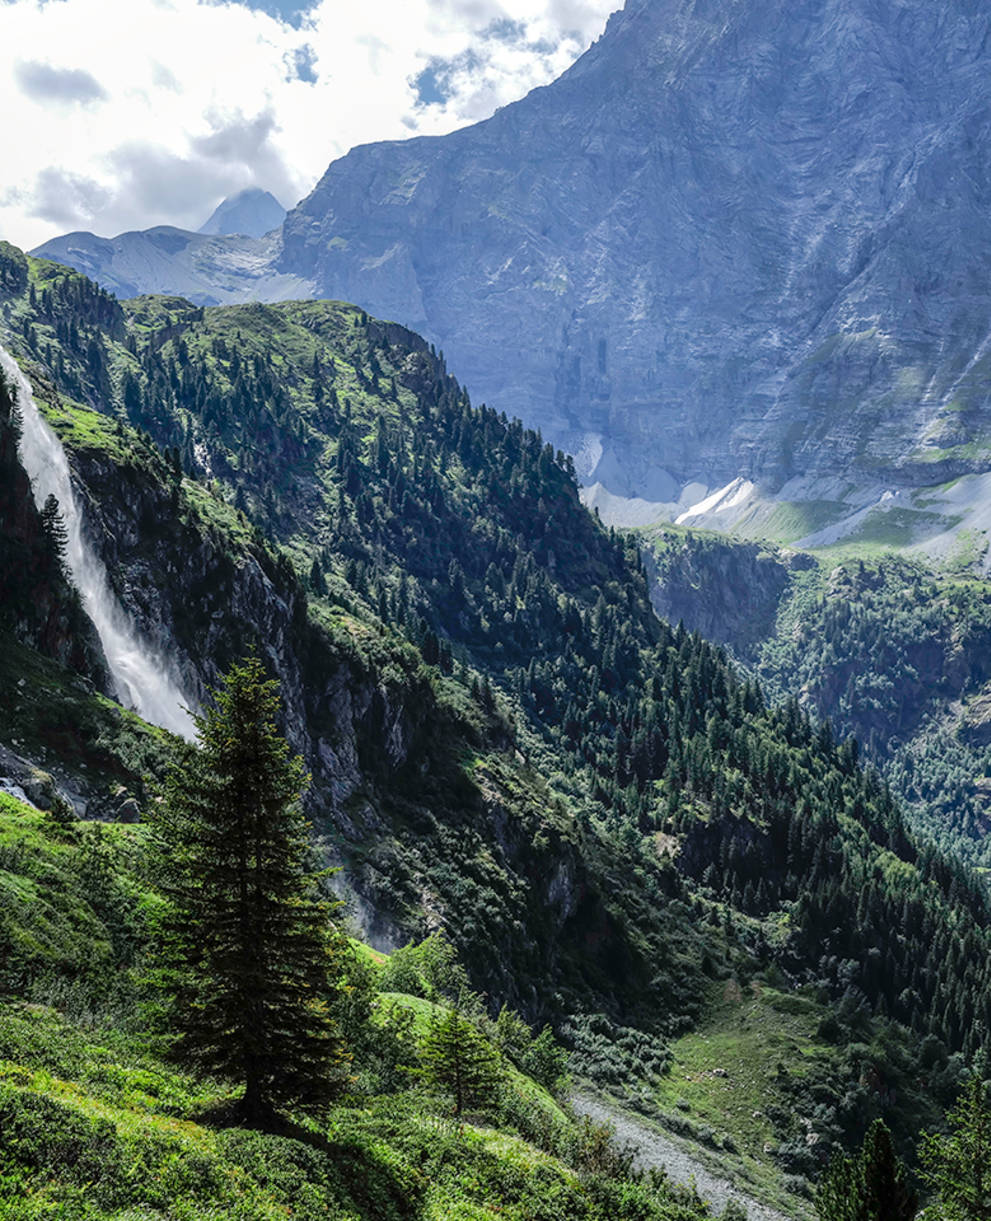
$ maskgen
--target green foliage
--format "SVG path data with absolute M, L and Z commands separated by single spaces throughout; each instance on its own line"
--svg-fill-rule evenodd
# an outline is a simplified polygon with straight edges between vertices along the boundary
M 203 310 L 176 299 L 145 298 L 120 308 L 70 273 L 32 261 L 35 298 L 10 303 L 34 372 L 95 497 L 121 515 L 119 568 L 131 576 L 162 566 L 164 578 L 149 592 L 191 663 L 208 675 L 262 631 L 276 638 L 301 695 L 293 713 L 318 769 L 325 743 L 347 767 L 325 772 L 320 830 L 347 863 L 360 896 L 408 936 L 421 938 L 439 917 L 477 986 L 538 1024 L 552 1018 L 574 1046 L 576 1068 L 604 1082 L 661 1082 L 670 1061 L 668 1044 L 696 1026 L 710 1006 L 708 980 L 764 978 L 817 995 L 824 1038 L 851 1048 L 781 1077 L 794 1110 L 805 1088 L 816 1097 L 817 1145 L 779 1121 L 779 1162 L 796 1173 L 817 1173 L 835 1141 L 855 1142 L 896 1090 L 909 1123 L 919 1114 L 918 1069 L 925 1059 L 928 1082 L 948 1082 L 989 1018 L 986 899 L 973 877 L 911 836 L 886 785 L 793 702 L 773 709 L 717 648 L 655 620 L 637 551 L 582 510 L 569 461 L 516 421 L 474 407 L 434 353 L 414 335 L 334 302 Z M 460 991 L 416 951 L 388 966 L 394 984 L 431 996 Z M 244 611 L 242 574 L 257 569 L 267 597 Z M 195 578 L 162 560 L 191 557 Z M 346 690 L 348 713 L 331 697 Z
M 28 260 L 22 251 L 5 241 L 0 241 L 0 294 L 14 296 L 19 296 L 26 291 L 28 284 Z
M 869 1129 L 859 1153 L 849 1158 L 835 1157 L 815 1196 L 819 1221 L 913 1221 L 919 1200 L 907 1183 L 906 1170 L 894 1153 L 889 1132 L 881 1120 L 876 1120 Z
M 66 825 L 0 792 L 0 996 L 14 994 L 45 1001 L 56 999 L 63 1008 L 76 1013 L 116 1012 L 133 1006 L 135 987 L 129 971 L 137 964 L 138 948 L 146 936 L 145 892 L 130 872 L 134 846 L 128 834 L 110 838 L 98 826 L 84 825 L 80 836 L 74 821 L 67 836 Z
M 974 1073 L 957 1103 L 947 1116 L 948 1133 L 924 1135 L 919 1151 L 924 1179 L 939 1196 L 942 1216 L 948 1221 L 985 1221 L 991 1213 L 991 1107 L 988 1100 L 988 1087 L 980 1074 Z
M 515 1219 L 614 1221 L 643 1217 L 700 1218 L 699 1208 L 661 1185 L 630 1179 L 628 1161 L 613 1150 L 605 1131 L 571 1123 L 534 1084 L 508 1068 L 486 1111 L 487 1128 L 451 1123 L 450 1104 L 407 1092 L 410 1068 L 418 1063 L 412 1031 L 415 1005 L 436 1012 L 428 1001 L 380 996 L 368 957 L 340 948 L 334 963 L 337 976 L 331 1011 L 353 1051 L 360 1097 L 331 1111 L 323 1126 L 304 1116 L 288 1118 L 283 1136 L 203 1126 L 203 1115 L 228 1116 L 241 1093 L 235 1085 L 180 1071 L 156 1058 L 147 1035 L 126 1033 L 134 1024 L 134 995 L 116 995 L 113 1007 L 96 1007 L 72 989 L 72 963 L 51 962 L 43 998 L 78 1013 L 73 1022 L 40 1005 L 0 1004 L 0 1214 L 28 1221 L 54 1215 L 104 1221 L 148 1209 L 191 1220 L 205 1216 L 334 1218 L 434 1219 L 480 1216 L 497 1200 L 504 1216 Z M 46 916 L 53 929 L 65 927 L 92 902 L 94 914 L 77 948 L 80 965 L 99 952 L 95 929 L 129 957 L 112 962 L 113 979 L 121 976 L 123 963 L 140 960 L 148 935 L 142 912 L 161 902 L 148 886 L 143 827 L 78 825 L 73 837 L 47 816 L 0 794 L 0 848 L 10 883 L 27 888 L 20 917 Z M 6 899 L 0 911 L 19 913 Z M 78 884 L 67 869 L 80 868 Z
M 385 962 L 378 984 L 384 992 L 400 992 L 433 1000 L 444 998 L 455 1002 L 469 990 L 468 975 L 458 959 L 457 950 L 441 931 L 431 935 L 418 944 L 410 943 L 394 951 Z
M 53 562 L 67 572 L 66 565 L 66 558 L 68 543 L 68 536 L 57 497 L 51 494 L 47 497 L 40 514 L 42 527 L 44 531 Z
M 460 1117 L 467 1108 L 488 1108 L 494 1103 L 496 1090 L 500 1080 L 500 1066 L 497 1054 L 468 1018 L 456 1008 L 449 1008 L 442 1017 L 431 1016 L 429 1028 L 422 1041 L 420 1051 L 422 1066 L 419 1073 L 428 1085 L 442 1090 L 451 1095 L 454 1115 Z
M 16 750 L 42 768 L 56 768 L 69 787 L 86 793 L 91 817 L 113 818 L 124 803 L 144 804 L 148 777 L 164 775 L 168 754 L 164 734 L 94 690 L 92 683 L 16 640 L 13 636 L 0 632 L 0 687 L 8 694 L 0 704 L 0 740 L 14 744 Z M 49 776 L 43 781 L 49 803 L 56 801 L 54 780 Z
M 315 877 L 305 871 L 309 829 L 298 806 L 304 784 L 303 765 L 274 726 L 280 704 L 275 681 L 266 680 L 260 660 L 251 658 L 229 670 L 209 712 L 196 718 L 199 745 L 182 749 L 166 778 L 161 806 L 154 813 L 158 883 L 168 902 L 160 918 L 164 965 L 158 978 L 167 998 L 166 1024 L 175 1055 L 185 1061 L 244 1083 L 244 1116 L 252 1124 L 270 1124 L 277 1105 L 323 1104 L 341 1088 L 343 1057 L 339 1036 L 327 1006 L 333 991 L 333 941 L 329 905 L 317 898 Z
M 727 644 L 750 666 L 774 701 L 797 695 L 814 715 L 832 722 L 839 736 L 856 736 L 867 757 L 880 767 L 915 823 L 938 843 L 978 865 L 985 865 L 988 848 L 985 781 L 991 769 L 987 727 L 991 604 L 987 583 L 962 573 L 936 570 L 920 559 L 885 554 L 871 559 L 786 554 L 704 533 L 667 528 L 638 535 L 647 547 L 656 577 L 655 597 L 661 606 Z
M 217 1082 L 193 1081 L 153 1057 L 143 1043 L 108 1030 L 74 1027 L 42 1009 L 0 1005 L 0 1116 L 5 1138 L 0 1145 L 0 1215 L 27 1221 L 52 1216 L 102 1221 L 152 1210 L 186 1221 L 205 1217 L 334 1219 L 338 1221 L 447 1221 L 485 1216 L 494 1206 L 511 1221 L 643 1221 L 701 1221 L 705 1214 L 689 1195 L 632 1175 L 628 1156 L 614 1146 L 608 1131 L 587 1122 L 549 1127 L 525 1104 L 500 1101 L 488 1114 L 485 1129 L 452 1120 L 447 1102 L 438 1105 L 420 1091 L 333 1107 L 322 1125 L 300 1121 L 278 1136 L 237 1128 L 209 1128 L 199 1118 L 227 1099 Z
M 536 1035 L 531 1027 L 515 1012 L 504 1005 L 501 1009 L 494 1024 L 493 1035 L 496 1047 L 528 1076 L 552 1092 L 558 1092 L 564 1083 L 567 1070 L 568 1056 L 566 1050 L 556 1040 L 550 1027 L 546 1026 Z

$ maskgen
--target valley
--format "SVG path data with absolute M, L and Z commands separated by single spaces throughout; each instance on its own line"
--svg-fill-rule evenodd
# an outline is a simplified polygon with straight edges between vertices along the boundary
M 920 831 L 909 831 L 889 791 L 795 701 L 775 706 L 713 646 L 655 616 L 661 535 L 650 573 L 641 566 L 640 544 L 600 525 L 582 507 L 570 459 L 515 422 L 474 406 L 431 347 L 412 333 L 335 302 L 202 308 L 173 297 L 117 302 L 74 272 L 0 247 L 5 335 L 41 412 L 63 445 L 94 551 L 120 604 L 196 709 L 252 642 L 281 685 L 286 735 L 312 775 L 306 806 L 323 859 L 342 868 L 335 883 L 360 939 L 389 954 L 444 929 L 490 1016 L 507 1004 L 536 1026 L 549 1020 L 569 1047 L 574 1076 L 693 1142 L 709 1145 L 759 1199 L 802 1212 L 831 1149 L 859 1140 L 870 1117 L 883 1114 L 905 1151 L 948 1103 L 987 1010 L 986 895 L 975 879 Z M 100 637 L 82 631 L 81 608 L 19 473 L 6 517 L 5 686 L 15 694 L 0 716 L 9 785 L 59 811 L 71 835 L 75 816 L 140 819 L 175 745 L 113 702 L 113 666 Z M 742 1027 L 713 1043 L 707 1032 L 735 994 L 768 997 L 755 1021 L 783 1029 L 768 1042 L 780 1058 L 753 1082 L 759 1123 L 697 1083 L 743 1077 L 749 1046 Z M 84 1007 L 114 1027 L 101 981 L 51 958 L 54 949 L 14 921 L 5 951 L 23 996 L 46 1006 L 67 969 Z M 772 557 L 746 622 L 774 622 L 790 578 Z M 20 373 L 7 391 L 5 461 L 30 405 Z M 921 1032 L 929 1070 L 922 1087 L 910 1029 Z M 810 1015 L 797 1042 L 787 1013 Z M 723 565 L 741 562 L 733 545 L 719 542 Z M 146 933 L 128 934 L 132 954 Z
M 276 113 L 188 142 L 163 193 L 202 226 L 66 232 L 29 252 L 0 239 L 0 1220 L 703 1221 L 985 1221 L 991 1006 L 991 341 L 988 98 L 991 16 L 981 3 L 629 0 L 556 79 L 444 133 L 362 144 L 334 160 L 294 208 Z M 402 130 L 416 131 L 470 79 L 496 70 L 468 58 L 417 60 Z M 18 63 L 16 79 L 94 123 L 111 94 L 85 72 Z M 528 22 L 497 18 L 475 33 L 501 56 L 552 54 Z M 264 21 L 267 38 L 317 38 L 318 12 L 245 14 L 235 2 L 212 16 Z M 279 60 L 301 99 L 329 69 L 309 41 Z M 111 197 L 71 174 L 54 219 Z

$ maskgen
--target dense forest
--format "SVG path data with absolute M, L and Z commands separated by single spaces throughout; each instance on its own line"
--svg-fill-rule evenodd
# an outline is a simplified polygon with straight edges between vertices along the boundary
M 982 868 L 987 866 L 987 794 L 991 760 L 988 725 L 991 629 L 991 592 L 973 567 L 979 550 L 964 548 L 941 566 L 918 555 L 876 552 L 865 556 L 837 545 L 815 556 L 673 527 L 658 527 L 638 533 L 652 571 L 652 596 L 660 610 L 726 644 L 774 702 L 796 696 L 815 717 L 831 720 L 838 734 L 856 737 L 866 758 L 879 767 L 916 826 L 947 850 Z M 737 592 L 727 601 L 720 592 L 728 588 Z
M 836 1149 L 858 1150 L 872 1121 L 883 1117 L 907 1157 L 922 1126 L 937 1127 L 990 1027 L 988 901 L 982 883 L 950 854 L 909 829 L 886 781 L 862 761 L 857 743 L 792 699 L 772 704 L 721 648 L 655 615 L 636 541 L 606 530 L 581 507 L 571 462 L 521 425 L 472 402 L 435 352 L 414 334 L 336 302 L 200 309 L 174 298 L 117 302 L 77 274 L 0 246 L 2 341 L 18 355 L 84 489 L 94 540 L 122 602 L 149 636 L 166 643 L 191 696 L 205 707 L 209 691 L 253 644 L 283 689 L 283 731 L 313 776 L 306 807 L 323 860 L 344 866 L 335 883 L 350 904 L 355 933 L 392 953 L 383 972 L 401 969 L 404 943 L 443 933 L 477 999 L 480 1030 L 508 1005 L 536 1030 L 549 1022 L 569 1051 L 572 1075 L 620 1097 L 667 1128 L 715 1147 L 761 1192 L 810 1193 Z M 107 970 L 92 974 L 75 949 L 64 964 L 30 926 L 23 903 L 5 925 L 8 996 L 44 1002 L 53 1012 L 42 1020 L 11 1010 L 23 1059 L 34 1037 L 22 1023 L 73 1020 L 84 1011 L 100 1030 L 135 1031 L 135 973 L 147 937 L 125 895 L 154 888 L 142 865 L 143 818 L 173 747 L 113 704 L 58 554 L 57 526 L 40 521 L 17 474 L 16 494 L 0 502 L 0 537 L 26 554 L 3 591 L 4 682 L 19 694 L 0 714 L 0 739 L 23 763 L 43 766 L 112 830 L 88 823 L 64 849 L 35 843 L 12 874 L 30 878 L 29 859 L 78 856 L 112 852 L 105 870 L 122 924 L 102 910 Z M 717 1106 L 681 1069 L 731 1007 L 737 1022 L 750 1004 L 775 1026 L 756 1106 Z M 8 389 L 0 400 L 0 452 L 12 464 L 17 408 Z M 743 1077 L 743 1059 L 704 1067 L 707 1082 Z M 60 1003 L 60 977 L 71 980 L 72 1005 Z

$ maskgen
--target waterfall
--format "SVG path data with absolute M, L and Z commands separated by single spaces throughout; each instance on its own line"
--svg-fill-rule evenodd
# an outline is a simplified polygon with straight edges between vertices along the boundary
M 0 345 L 0 365 L 16 388 L 23 426 L 19 449 L 20 459 L 30 479 L 35 501 L 40 510 L 50 493 L 57 497 L 67 533 L 66 561 L 86 611 L 96 628 L 120 701 L 149 722 L 191 739 L 195 733 L 192 719 L 186 708 L 188 701 L 168 674 L 168 666 L 140 637 L 111 587 L 106 570 L 86 536 L 84 525 L 72 485 L 68 462 L 62 444 L 40 413 L 30 385 L 12 356 Z

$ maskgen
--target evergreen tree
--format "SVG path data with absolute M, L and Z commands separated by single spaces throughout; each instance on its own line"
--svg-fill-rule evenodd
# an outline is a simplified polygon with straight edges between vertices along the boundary
M 557 1042 L 550 1027 L 546 1025 L 541 1032 L 535 1036 L 525 1054 L 522 1067 L 527 1074 L 550 1091 L 559 1090 L 562 1086 L 567 1070 L 568 1054 Z
M 266 679 L 259 659 L 253 657 L 233 666 L 214 695 L 213 709 L 196 719 L 198 745 L 184 747 L 169 770 L 154 821 L 160 887 L 168 902 L 161 923 L 162 964 L 158 976 L 165 995 L 168 1026 L 175 1056 L 199 1069 L 243 1083 L 242 1116 L 254 1126 L 270 1126 L 280 1105 L 319 1105 L 331 1098 L 343 1083 L 346 1058 L 328 1007 L 334 998 L 335 934 L 330 917 L 331 905 L 319 899 L 316 874 L 307 871 L 308 828 L 299 803 L 306 782 L 301 759 L 293 757 L 275 725 L 279 704 L 277 683 Z
M 991 1216 L 991 1108 L 982 1074 L 975 1072 L 957 1104 L 947 1115 L 948 1135 L 924 1134 L 919 1154 L 924 1180 L 939 1193 L 942 1206 L 941 1215 L 948 1221 L 987 1221 Z
M 911 1221 L 917 1210 L 918 1198 L 908 1185 L 905 1168 L 894 1152 L 889 1131 L 883 1121 L 877 1119 L 868 1131 L 860 1151 L 850 1158 L 836 1155 L 818 1190 L 815 1203 L 821 1221 Z
M 327 588 L 326 583 L 318 557 L 314 557 L 311 567 L 309 577 L 310 588 L 314 594 L 321 596 L 325 596 L 327 592 Z
M 53 494 L 49 494 L 46 499 L 40 515 L 42 525 L 52 558 L 61 570 L 65 572 L 68 543 L 68 537 L 58 498 Z
M 494 1050 L 473 1025 L 457 1008 L 451 1008 L 440 1018 L 433 1016 L 421 1046 L 420 1055 L 423 1066 L 419 1073 L 429 1084 L 439 1087 L 453 1096 L 455 1116 L 461 1116 L 465 1108 L 474 1105 L 483 1105 L 492 1099 L 500 1079 L 499 1060 Z

